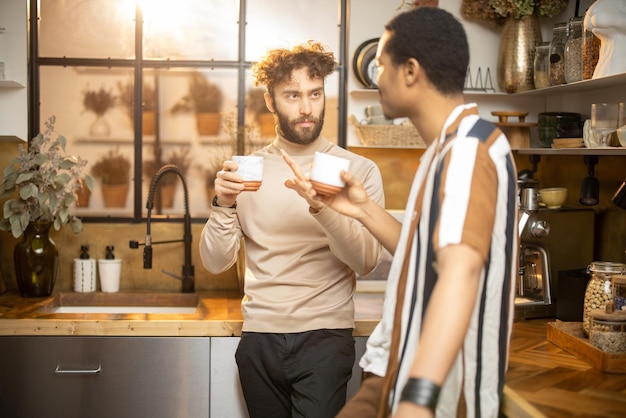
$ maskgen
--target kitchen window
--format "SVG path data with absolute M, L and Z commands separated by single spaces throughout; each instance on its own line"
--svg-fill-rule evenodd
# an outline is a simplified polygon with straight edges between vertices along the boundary
M 39 2 L 31 0 L 31 50 L 31 136 L 35 135 L 49 115 L 57 115 L 56 130 L 67 138 L 67 151 L 88 160 L 88 171 L 106 156 L 128 158 L 130 184 L 126 197 L 114 204 L 104 200 L 104 177 L 95 177 L 96 185 L 86 206 L 75 208 L 88 222 L 127 219 L 139 221 L 146 215 L 145 202 L 154 170 L 167 162 L 177 162 L 186 172 L 192 218 L 207 218 L 210 208 L 210 185 L 223 160 L 235 154 L 247 154 L 269 143 L 275 133 L 261 124 L 263 105 L 257 105 L 260 91 L 253 86 L 249 67 L 270 48 L 291 46 L 312 39 L 322 42 L 334 52 L 340 65 L 326 82 L 326 119 L 323 136 L 344 146 L 338 138 L 344 138 L 342 87 L 345 76 L 342 55 L 345 48 L 345 13 L 347 0 L 312 0 L 305 2 L 286 0 L 180 0 L 176 2 L 160 0 L 48 0 Z M 156 205 L 157 214 L 178 215 L 183 211 L 182 187 L 175 188 L 171 207 L 161 186 Z

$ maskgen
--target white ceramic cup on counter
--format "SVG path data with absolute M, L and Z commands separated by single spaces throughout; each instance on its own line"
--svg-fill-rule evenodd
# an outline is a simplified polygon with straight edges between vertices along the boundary
M 98 259 L 98 269 L 101 291 L 107 293 L 114 293 L 119 291 L 121 274 L 121 267 L 122 259 Z
M 244 191 L 257 191 L 261 186 L 263 179 L 263 156 L 233 156 L 231 161 L 237 162 L 238 168 L 235 172 L 243 177 Z
M 341 191 L 345 185 L 340 175 L 341 171 L 348 171 L 350 165 L 350 161 L 346 159 L 326 153 L 316 152 L 310 174 L 310 178 L 314 189 L 320 194 L 325 195 L 334 195 Z

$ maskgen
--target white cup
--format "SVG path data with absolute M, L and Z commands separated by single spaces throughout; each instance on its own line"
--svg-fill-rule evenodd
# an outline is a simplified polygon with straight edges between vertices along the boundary
M 98 270 L 99 274 L 101 291 L 107 293 L 113 293 L 118 292 L 120 287 L 121 265 L 122 260 L 118 259 L 98 259 Z
M 338 193 L 345 185 L 340 175 L 341 171 L 349 171 L 350 161 L 346 159 L 329 154 L 320 152 L 316 152 L 314 158 L 313 165 L 310 174 L 310 179 L 315 190 L 320 194 L 330 195 Z
M 244 191 L 255 191 L 259 189 L 263 180 L 263 156 L 233 156 L 231 160 L 238 164 L 238 170 L 235 172 L 243 177 Z
M 74 279 L 73 288 L 75 292 L 92 292 L 96 291 L 96 259 L 82 259 L 76 258 L 74 261 Z

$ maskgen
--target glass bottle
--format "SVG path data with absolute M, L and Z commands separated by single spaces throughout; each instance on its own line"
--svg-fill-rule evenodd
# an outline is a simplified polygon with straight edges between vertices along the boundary
M 601 43 L 599 38 L 589 30 L 584 30 L 583 34 L 582 71 L 582 80 L 593 79 L 593 74 L 599 58 L 599 52 Z
M 564 51 L 567 33 L 567 22 L 562 22 L 554 25 L 553 30 L 553 36 L 550 45 L 550 69 L 549 73 L 550 85 L 566 84 L 564 70 Z
M 583 80 L 582 79 L 582 73 L 583 29 L 583 21 L 584 17 L 572 17 L 569 21 L 567 33 L 567 38 L 564 50 L 564 66 L 565 80 L 567 84 Z
M 533 75 L 534 83 L 536 89 L 545 88 L 550 86 L 549 73 L 550 63 L 549 59 L 550 55 L 550 42 L 543 42 L 538 44 L 535 46 L 534 67 L 534 71 Z

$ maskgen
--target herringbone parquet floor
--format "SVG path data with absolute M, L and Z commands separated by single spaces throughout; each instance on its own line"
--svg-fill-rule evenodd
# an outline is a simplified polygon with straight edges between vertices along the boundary
M 547 417 L 554 418 L 583 418 L 626 417 L 626 374 L 604 373 L 572 355 L 546 340 L 546 323 L 555 319 L 533 319 L 515 322 L 512 335 L 509 366 L 506 381 L 507 386 Z

